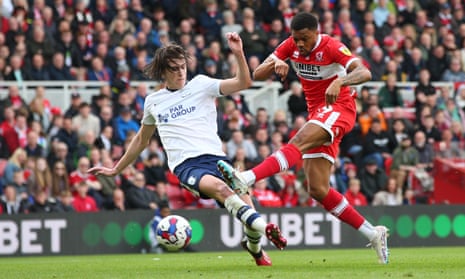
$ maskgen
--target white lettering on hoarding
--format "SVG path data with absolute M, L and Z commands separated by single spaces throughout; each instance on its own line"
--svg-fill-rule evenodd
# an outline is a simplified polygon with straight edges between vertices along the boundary
M 33 243 L 38 240 L 37 231 L 39 229 L 41 229 L 41 220 L 26 220 L 21 222 L 21 252 L 24 254 L 33 254 L 42 253 L 43 249 L 42 244 L 38 243 Z
M 1 222 L 0 223 L 0 254 L 13 254 L 17 251 L 19 247 L 18 232 L 18 227 L 17 227 L 15 222 L 11 221 L 3 221 Z
M 50 253 L 61 253 L 61 231 L 67 227 L 67 222 L 65 219 L 47 220 L 22 220 L 17 223 L 13 221 L 0 221 L 0 254 L 7 255 L 14 254 L 18 252 L 22 254 L 39 254 L 44 252 L 44 244 L 47 240 L 42 238 L 49 236 L 50 242 Z
M 303 245 L 314 246 L 321 246 L 329 244 L 333 245 L 337 245 L 341 244 L 341 222 L 329 213 L 315 212 L 317 213 L 307 213 L 303 214 L 293 213 L 284 213 L 280 214 L 274 213 L 267 215 L 262 215 L 265 221 L 275 223 L 279 225 L 283 234 L 287 239 L 288 245 L 293 246 Z M 235 217 L 233 221 L 231 215 L 220 215 L 220 237 L 223 244 L 228 247 L 238 247 L 243 236 L 243 226 Z M 266 238 L 262 238 L 262 246 L 270 245 Z M 322 231 L 324 227 L 325 230 L 329 228 L 329 231 Z
M 61 236 L 60 232 L 61 230 L 66 228 L 67 223 L 66 220 L 62 219 L 57 219 L 59 220 L 45 220 L 44 222 L 44 226 L 46 229 L 50 229 L 50 235 L 51 245 L 50 249 L 52 253 L 60 253 L 61 251 Z
M 228 247 L 235 247 L 239 244 L 242 239 L 243 235 L 243 227 L 242 223 L 235 218 L 234 218 L 233 222 L 231 222 L 231 217 L 228 215 L 221 215 L 220 218 L 220 237 L 224 245 Z M 232 227 L 231 228 L 231 223 L 232 223 Z

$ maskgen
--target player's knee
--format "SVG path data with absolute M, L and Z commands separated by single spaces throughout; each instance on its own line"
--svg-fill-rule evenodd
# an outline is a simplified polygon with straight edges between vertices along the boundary
M 315 200 L 319 201 L 323 200 L 326 195 L 327 195 L 329 186 L 323 186 L 311 185 L 310 188 L 310 194 Z
M 215 188 L 215 190 L 213 194 L 214 196 L 213 198 L 218 201 L 223 202 L 228 197 L 234 193 L 230 188 L 230 187 L 225 184 L 218 184 Z

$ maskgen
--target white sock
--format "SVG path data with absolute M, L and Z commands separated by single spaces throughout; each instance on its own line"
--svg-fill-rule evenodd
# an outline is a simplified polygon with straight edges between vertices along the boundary
M 250 227 L 254 230 L 264 235 L 266 234 L 265 231 L 267 224 L 258 212 L 257 212 L 243 201 L 238 195 L 233 194 L 227 198 L 224 203 L 225 207 L 231 215 L 237 218 L 245 225 Z
M 259 253 L 261 249 L 260 240 L 261 240 L 261 236 L 260 232 L 258 232 L 247 227 L 248 226 L 243 226 L 245 227 L 245 234 L 247 238 L 247 246 L 250 251 L 254 253 Z
M 365 220 L 358 230 L 370 241 L 377 235 L 377 232 L 372 224 Z
M 241 173 L 241 174 L 247 183 L 248 186 L 252 186 L 255 182 L 255 178 L 256 179 L 254 172 L 250 170 L 242 172 Z

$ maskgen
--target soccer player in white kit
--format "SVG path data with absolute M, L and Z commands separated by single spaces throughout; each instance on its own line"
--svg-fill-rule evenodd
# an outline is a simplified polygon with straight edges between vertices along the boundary
M 156 50 L 153 60 L 146 67 L 146 72 L 152 79 L 163 82 L 165 87 L 147 96 L 144 107 L 144 112 L 140 129 L 129 145 L 125 153 L 113 168 L 97 167 L 88 170 L 96 174 L 112 176 L 122 172 L 128 165 L 132 163 L 145 148 L 157 128 L 168 159 L 168 166 L 177 176 L 183 186 L 198 196 L 205 198 L 212 198 L 223 205 L 231 215 L 240 220 L 244 225 L 245 237 L 241 244 L 253 257 L 258 265 L 272 265 L 271 260 L 260 245 L 261 236 L 265 235 L 277 248 L 282 250 L 288 242 L 282 235 L 278 225 L 267 223 L 255 210 L 249 195 L 237 195 L 235 191 L 228 186 L 217 166 L 217 160 L 228 160 L 222 148 L 222 143 L 217 134 L 217 124 L 216 99 L 250 87 L 252 81 L 243 50 L 242 41 L 237 33 L 227 33 L 226 36 L 230 50 L 236 58 L 238 65 L 238 70 L 235 77 L 227 79 L 214 79 L 200 74 L 188 82 L 186 81 L 188 55 L 183 48 L 175 44 L 170 44 Z

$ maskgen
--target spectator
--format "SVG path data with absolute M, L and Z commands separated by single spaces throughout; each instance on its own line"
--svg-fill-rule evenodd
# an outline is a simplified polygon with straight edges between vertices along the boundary
M 392 162 L 390 170 L 391 176 L 396 179 L 396 184 L 404 191 L 406 188 L 407 177 L 410 172 L 414 171 L 419 160 L 419 156 L 418 152 L 412 145 L 412 139 L 408 136 L 404 136 L 400 144 L 394 151 L 392 154 Z
M 107 125 L 105 126 L 104 126 L 101 133 L 97 138 L 94 144 L 97 148 L 110 152 L 112 148 L 113 140 L 113 136 L 114 130 L 112 126 L 111 125 Z
M 384 168 L 384 161 L 391 156 L 389 147 L 391 146 L 389 134 L 385 131 L 382 130 L 380 121 L 378 119 L 374 119 L 371 125 L 370 130 L 365 137 L 364 141 L 363 152 L 365 161 L 373 157 L 377 162 L 379 168 Z
M 69 174 L 69 182 L 74 196 L 79 195 L 78 189 L 81 182 L 85 182 L 86 189 L 88 193 L 94 200 L 99 208 L 100 208 L 103 202 L 102 197 L 100 192 L 102 188 L 101 184 L 94 175 L 88 172 L 90 165 L 90 160 L 86 157 L 82 157 L 78 159 L 77 169 Z
M 93 132 L 94 136 L 100 134 L 100 121 L 98 117 L 92 114 L 90 105 L 86 102 L 82 102 L 79 107 L 79 111 L 78 115 L 77 115 L 72 118 L 72 122 L 73 130 L 77 132 L 78 137 L 81 138 L 89 131 Z
M 113 73 L 110 68 L 105 66 L 103 63 L 102 59 L 99 57 L 93 57 L 91 60 L 91 68 L 88 70 L 87 75 L 87 79 L 91 81 L 104 81 L 109 82 L 111 81 L 113 77 Z
M 165 173 L 166 170 L 164 168 L 158 154 L 156 153 L 150 153 L 144 165 L 144 175 L 146 179 L 147 185 L 151 185 L 153 186 L 157 185 L 158 182 L 162 182 L 166 183 L 167 179 Z
M 42 54 L 41 53 L 37 53 L 32 56 L 32 64 L 29 71 L 28 76 L 30 80 L 53 80 L 50 75 L 50 73 L 48 69 L 45 65 L 44 58 Z
M 12 215 L 26 212 L 28 206 L 27 193 L 19 194 L 17 192 L 16 187 L 10 184 L 6 184 L 3 190 L 3 194 L 0 198 L 0 206 L 5 214 Z
M 355 206 L 364 206 L 368 205 L 367 200 L 364 194 L 360 191 L 361 189 L 361 183 L 359 179 L 355 178 L 351 178 L 348 182 L 348 189 L 345 193 L 344 196 L 347 200 L 350 205 Z
M 432 115 L 430 113 L 422 118 L 421 119 L 421 125 L 420 130 L 424 132 L 426 135 L 427 141 L 432 144 L 441 141 L 441 132 L 435 125 L 435 121 Z
M 55 139 L 66 144 L 68 149 L 68 157 L 69 155 L 71 159 L 72 158 L 77 150 L 77 148 L 79 140 L 77 132 L 73 129 L 72 121 L 72 117 L 70 116 L 65 116 L 64 120 L 63 121 L 63 126 L 58 132 Z
M 449 66 L 443 73 L 441 79 L 442 81 L 455 82 L 463 82 L 465 79 L 465 72 L 460 68 L 462 68 L 460 60 L 457 58 L 452 58 L 450 62 Z
M 58 212 L 59 210 L 57 207 L 56 201 L 50 199 L 46 191 L 39 190 L 34 193 L 33 198 L 33 203 L 28 207 L 27 212 L 32 213 L 47 213 Z
M 295 207 L 299 206 L 299 195 L 296 189 L 296 177 L 293 175 L 286 179 L 285 180 L 285 184 L 283 189 L 280 194 L 281 199 L 282 203 L 282 206 L 287 207 Z
M 12 154 L 19 146 L 19 141 L 18 136 L 14 128 L 15 126 L 15 113 L 12 107 L 5 107 L 3 114 L 4 118 L 3 122 L 0 123 L 0 136 L 4 141 L 7 148 L 8 154 Z
M 263 179 L 256 182 L 255 183 L 253 189 L 253 195 L 257 200 L 260 205 L 260 206 L 267 207 L 280 207 L 284 204 L 283 203 L 278 194 L 267 188 L 268 186 L 268 179 Z
M 163 205 L 163 204 L 167 204 L 169 203 L 168 188 L 169 187 L 170 187 L 168 183 L 163 181 L 159 181 L 155 186 L 154 192 L 156 199 L 155 199 L 157 204 L 159 207 Z
M 372 48 L 369 59 L 368 60 L 370 70 L 372 73 L 372 80 L 375 81 L 380 81 L 386 69 L 385 55 L 384 55 L 383 51 L 380 47 L 376 46 Z
M 81 139 L 78 144 L 76 153 L 75 154 L 77 158 L 86 157 L 90 158 L 91 152 L 94 147 L 95 141 L 96 141 L 96 137 L 93 131 L 89 130 L 81 137 Z
M 429 56 L 429 58 L 427 64 L 427 68 L 429 69 L 431 76 L 431 81 L 440 81 L 449 64 L 449 58 L 446 54 L 446 52 L 444 46 L 440 44 L 438 44 L 433 48 L 432 52 Z
M 388 132 L 390 139 L 389 144 L 389 148 L 391 154 L 401 143 L 404 138 L 409 136 L 413 133 L 410 133 L 407 129 L 405 124 L 404 123 L 403 119 L 398 118 L 393 120 L 392 121 L 390 128 Z
M 292 119 L 293 123 L 297 116 L 301 115 L 306 117 L 307 113 L 307 109 L 305 97 L 303 93 L 302 87 L 300 83 L 297 81 L 293 81 L 290 86 L 290 90 L 291 94 L 287 100 L 288 110 L 291 114 Z
M 129 209 L 154 209 L 158 208 L 156 201 L 156 197 L 153 191 L 146 188 L 146 182 L 144 174 L 141 172 L 136 172 L 136 173 L 132 182 L 130 182 L 130 185 L 126 193 L 127 200 Z
M 267 35 L 263 30 L 256 27 L 255 22 L 253 18 L 244 18 L 242 25 L 243 25 L 243 30 L 239 34 L 243 41 L 243 45 L 247 52 L 247 57 L 253 56 L 257 56 L 260 60 L 263 59 L 263 56 L 266 51 L 267 41 L 268 40 Z
M 52 188 L 51 190 L 52 182 L 52 173 L 49 167 L 45 158 L 36 158 L 35 166 L 32 172 L 29 176 L 27 180 L 28 188 L 28 193 L 36 193 L 39 191 L 46 192 L 47 196 L 51 196 Z
M 244 149 L 246 158 L 253 161 L 257 156 L 257 152 L 253 143 L 248 140 L 244 138 L 244 133 L 240 130 L 234 130 L 231 138 L 226 144 L 227 153 L 230 158 L 234 157 L 236 153 L 236 150 L 240 147 Z
M 158 241 L 156 237 L 156 233 L 157 227 L 160 221 L 165 217 L 171 214 L 171 211 L 168 203 L 162 203 L 164 204 L 160 204 L 160 207 L 156 209 L 153 218 L 150 223 L 150 227 L 151 227 L 149 234 L 151 246 L 151 252 L 157 253 L 158 254 L 163 253 L 164 249 L 163 247 L 158 244 Z
M 50 188 L 51 186 L 51 196 L 55 198 L 57 198 L 61 197 L 62 193 L 68 192 L 72 191 L 71 190 L 69 182 L 68 172 L 66 168 L 65 163 L 61 161 L 56 161 L 52 166 L 52 177 Z
M 97 175 L 96 177 L 98 181 L 101 185 L 101 190 L 100 192 L 102 196 L 103 200 L 103 207 L 105 208 L 109 207 L 112 203 L 112 201 L 114 198 L 114 192 L 117 188 L 118 186 L 115 177 L 111 177 L 107 176 Z M 113 160 L 108 156 L 104 156 L 102 159 L 102 163 L 101 165 L 105 167 L 112 167 L 114 164 Z
M 56 197 L 56 203 L 57 203 L 56 207 L 58 212 L 75 212 L 75 210 L 73 206 L 73 197 L 70 191 L 62 191 L 58 197 Z
M 69 30 L 59 33 L 61 38 L 57 42 L 56 47 L 56 51 L 60 53 L 64 56 L 64 65 L 73 71 L 81 71 L 83 66 L 83 61 L 78 48 L 74 40 L 73 33 Z
M 29 117 L 31 121 L 38 121 L 41 126 L 42 130 L 47 130 L 50 124 L 50 119 L 52 118 L 51 111 L 52 108 L 49 100 L 45 96 L 45 88 L 41 86 L 37 86 L 35 90 L 35 95 L 29 104 L 31 113 Z
M 113 109 L 111 105 L 107 105 L 102 107 L 99 115 L 100 121 L 100 127 L 102 128 L 106 126 L 112 126 L 114 120 L 113 118 L 114 114 Z
M 27 47 L 27 51 L 28 55 L 33 55 L 38 53 L 42 54 L 45 61 L 50 61 L 54 52 L 54 41 L 47 39 L 46 34 L 43 27 L 35 26 L 32 31 L 32 39 L 28 40 Z
M 233 32 L 240 33 L 243 29 L 242 25 L 236 23 L 236 19 L 233 12 L 230 10 L 225 10 L 223 13 L 223 17 L 224 23 L 221 27 L 220 33 L 220 37 L 223 38 L 222 43 L 222 49 L 226 51 L 228 46 L 225 34 L 229 32 Z
M 63 162 L 65 165 L 66 171 L 69 173 L 73 171 L 75 167 L 74 166 L 73 155 L 68 152 L 68 147 L 66 143 L 58 141 L 54 141 L 53 143 L 52 141 L 52 146 L 50 151 L 47 157 L 47 159 L 49 166 L 53 166 L 57 162 Z
M 3 104 L 6 108 L 10 107 L 17 113 L 19 112 L 27 116 L 28 112 L 28 105 L 20 94 L 19 87 L 16 85 L 10 85 L 8 88 L 8 96 L 3 100 Z
M 27 142 L 25 147 L 24 148 L 26 152 L 28 157 L 32 157 L 37 158 L 45 157 L 46 153 L 46 151 L 42 146 L 38 144 L 39 142 L 39 137 L 38 133 L 32 130 L 28 132 L 27 137 Z
M 95 8 L 92 9 L 92 16 L 95 21 L 96 22 L 100 20 L 103 21 L 106 26 L 108 26 L 111 22 L 115 15 L 115 13 L 109 2 L 108 2 L 104 0 L 96 0 L 95 3 Z
M 380 108 L 390 108 L 398 106 L 403 107 L 404 105 L 402 97 L 399 89 L 397 86 L 397 81 L 396 77 L 392 74 L 391 74 L 387 76 L 387 79 L 384 86 L 378 91 L 379 104 Z
M 20 84 L 24 81 L 29 80 L 30 80 L 29 74 L 27 72 L 23 67 L 24 61 L 22 57 L 19 55 L 15 54 L 10 57 L 9 67 L 7 67 L 7 69 L 5 73 L 5 80 L 16 81 Z
M 65 65 L 65 58 L 64 54 L 60 52 L 53 53 L 52 62 L 50 66 L 49 65 L 50 79 L 58 81 L 68 81 L 75 80 L 75 78 L 71 69 L 66 63 Z
M 24 149 L 21 148 L 17 148 L 9 159 L 4 169 L 4 174 L 2 178 L 3 182 L 2 185 L 10 184 L 14 182 L 14 173 L 21 171 L 24 169 L 26 161 L 27 161 L 27 154 Z
M 364 167 L 360 171 L 358 175 L 359 179 L 360 179 L 361 191 L 366 197 L 368 203 L 371 204 L 375 194 L 382 189 L 386 185 L 388 178 L 384 169 L 378 167 L 377 161 L 373 159 L 370 159 L 365 162 Z
M 123 144 L 126 140 L 127 136 L 129 132 L 137 132 L 139 128 L 139 124 L 135 121 L 132 118 L 132 111 L 130 107 L 129 106 L 125 106 L 121 108 L 120 115 L 115 119 L 114 124 L 114 128 L 116 132 L 116 136 L 115 139 L 116 143 L 121 144 Z
M 362 136 L 368 135 L 367 134 L 372 126 L 374 119 L 377 119 L 381 126 L 381 130 L 386 132 L 388 128 L 387 123 L 385 119 L 384 114 L 380 108 L 379 107 L 376 100 L 376 102 L 375 103 L 369 104 L 367 109 L 366 112 L 360 114 L 358 118 L 358 121 L 360 125 L 361 131 Z
M 395 178 L 389 178 L 386 185 L 383 189 L 383 190 L 378 191 L 374 196 L 372 203 L 373 206 L 395 206 L 402 205 L 403 200 L 401 187 L 398 186 L 397 181 Z
M 99 210 L 93 197 L 92 197 L 88 195 L 89 187 L 89 186 L 85 180 L 84 180 L 77 183 L 76 188 L 77 193 L 78 194 L 74 195 L 74 199 L 72 205 L 76 212 L 95 212 L 99 211 Z
M 123 212 L 125 211 L 127 207 L 126 205 L 126 201 L 124 192 L 120 189 L 116 188 L 112 193 L 112 198 L 111 203 L 106 206 L 105 209 L 114 211 L 118 211 Z
M 9 149 L 7 144 L 3 136 L 2 137 L 0 132 L 0 159 L 8 159 L 10 155 Z M 1 184 L 1 179 L 0 181 L 0 186 Z
M 65 117 L 74 117 L 79 114 L 79 110 L 81 105 L 83 101 L 82 102 L 81 96 L 79 92 L 72 92 L 71 95 L 71 103 L 70 107 L 66 110 L 65 115 Z
M 204 9 L 199 13 L 197 20 L 200 31 L 205 37 L 208 42 L 220 37 L 221 26 L 223 22 L 222 15 L 218 8 L 218 4 L 216 0 L 204 0 L 205 5 Z

